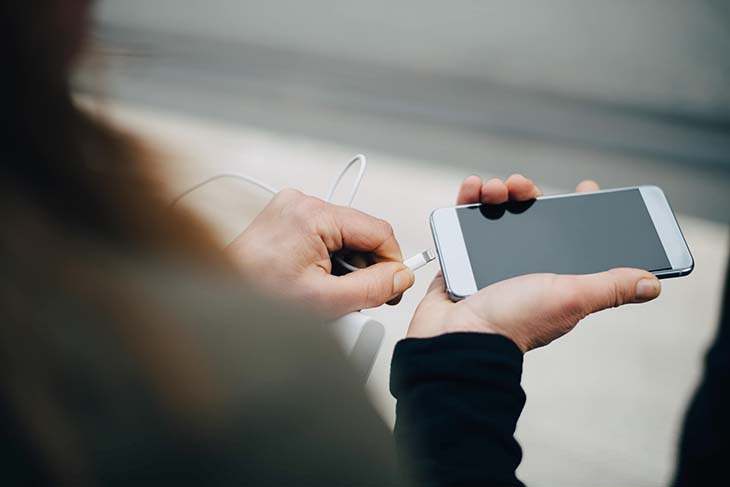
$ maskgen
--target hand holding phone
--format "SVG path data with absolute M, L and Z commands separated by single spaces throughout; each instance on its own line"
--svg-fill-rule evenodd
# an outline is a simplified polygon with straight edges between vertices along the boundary
M 452 298 L 461 299 L 489 285 L 517 276 L 535 273 L 588 274 L 623 267 L 642 268 L 662 278 L 682 276 L 690 273 L 693 267 L 693 259 L 663 191 L 655 186 L 636 187 L 532 198 L 512 198 L 501 204 L 469 204 L 435 210 L 431 216 L 431 226 L 447 288 Z
M 524 352 L 547 344 L 571 330 L 579 321 L 590 313 L 625 304 L 649 301 L 659 295 L 661 287 L 657 277 L 650 272 L 640 269 L 620 268 L 587 275 L 569 275 L 549 273 L 522 275 L 491 284 L 455 303 L 449 298 L 442 273 L 437 275 L 411 321 L 408 337 L 430 337 L 452 332 L 477 332 L 502 334 L 511 339 Z M 530 181 L 516 174 L 505 181 L 491 180 L 483 184 L 480 178 L 473 176 L 465 180 L 459 193 L 458 205 L 486 202 L 493 204 L 528 201 L 541 196 L 539 189 Z M 585 182 L 578 186 L 578 191 L 598 190 L 596 183 Z

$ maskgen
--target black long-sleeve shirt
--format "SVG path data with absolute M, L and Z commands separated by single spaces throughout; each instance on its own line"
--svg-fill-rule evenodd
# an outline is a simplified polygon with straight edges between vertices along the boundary
M 703 378 L 687 410 L 678 452 L 678 461 L 673 484 L 678 487 L 690 487 L 698 485 L 718 485 L 727 482 L 720 479 L 727 477 L 727 467 L 725 462 L 729 448 L 730 434 L 730 371 L 730 266 L 726 278 L 723 305 L 720 322 L 716 337 L 707 354 Z
M 392 363 L 391 392 L 397 399 L 397 420 L 394 432 L 401 464 L 418 485 L 484 485 L 517 486 L 524 485 L 514 476 L 521 459 L 521 450 L 514 437 L 516 424 L 525 402 L 525 395 L 520 386 L 522 367 L 522 354 L 515 344 L 503 336 L 472 333 L 455 333 L 427 339 L 405 339 L 396 346 Z

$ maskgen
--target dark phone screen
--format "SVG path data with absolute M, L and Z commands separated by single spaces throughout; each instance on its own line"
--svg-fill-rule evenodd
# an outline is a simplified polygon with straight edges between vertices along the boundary
M 669 269 L 670 264 L 639 190 L 632 189 L 622 191 L 581 195 L 574 197 L 549 199 L 499 205 L 486 205 L 456 209 L 478 289 L 499 281 L 520 275 L 535 273 L 584 274 L 598 272 L 618 267 L 634 267 L 654 271 Z

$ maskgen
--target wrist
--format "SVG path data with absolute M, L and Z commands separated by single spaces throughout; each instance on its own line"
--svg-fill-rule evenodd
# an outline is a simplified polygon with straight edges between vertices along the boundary
M 513 342 L 523 354 L 526 350 L 515 340 L 508 334 L 496 327 L 488 323 L 474 323 L 466 321 L 460 322 L 438 322 L 434 321 L 427 323 L 419 322 L 414 319 L 411 323 L 406 334 L 406 338 L 423 339 L 433 338 L 449 334 L 467 333 L 472 334 L 495 335 L 502 336 Z
M 417 324 L 411 323 L 406 334 L 406 338 L 430 338 L 447 334 L 456 333 L 470 333 L 495 334 L 504 335 L 504 334 L 489 326 L 473 325 L 468 323 L 448 324 L 447 325 L 441 324 L 433 326 L 428 325 L 424 326 Z
M 417 310 L 417 311 L 408 328 L 406 338 L 432 338 L 448 334 L 463 333 L 498 335 L 504 337 L 514 343 L 520 351 L 524 354 L 528 349 L 519 337 L 509 331 L 489 321 L 481 319 L 469 313 L 438 313 L 428 309 Z

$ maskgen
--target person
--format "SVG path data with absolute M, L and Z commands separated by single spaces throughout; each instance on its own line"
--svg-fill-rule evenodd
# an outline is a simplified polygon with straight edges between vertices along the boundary
M 730 422 L 727 417 L 727 412 L 730 408 L 730 266 L 726 272 L 721 318 L 717 334 L 705 358 L 705 369 L 700 383 L 687 409 L 679 444 L 676 470 L 674 474 L 673 485 L 679 487 L 717 484 L 726 475 L 723 464 L 727 450 L 726 443 L 730 433 Z
M 442 277 L 437 275 L 410 322 L 407 338 L 397 345 L 392 362 L 391 390 L 398 402 L 394 438 L 372 407 L 337 345 L 321 325 L 322 320 L 361 308 L 393 303 L 413 284 L 414 274 L 403 265 L 399 246 L 390 224 L 356 210 L 335 206 L 291 189 L 277 194 L 252 224 L 225 250 L 215 245 L 203 224 L 181 210 L 169 208 L 149 168 L 149 152 L 131 137 L 78 107 L 68 81 L 86 40 L 91 0 L 39 0 L 35 2 L 4 2 L 0 8 L 7 65 L 14 67 L 1 80 L 6 99 L 1 145 L 0 196 L 2 274 L 0 280 L 0 425 L 6 436 L 1 453 L 5 485 L 195 485 L 522 485 L 514 473 L 522 454 L 512 434 L 526 398 L 520 386 L 522 355 L 569 332 L 586 315 L 607 308 L 654 299 L 661 292 L 658 280 L 645 270 L 621 269 L 584 276 L 546 275 L 523 276 L 495 284 L 456 304 L 447 298 Z M 539 189 L 529 180 L 516 174 L 505 181 L 467 177 L 460 190 L 457 203 L 521 201 L 539 196 Z M 343 248 L 371 253 L 375 265 L 344 276 L 332 276 L 329 253 Z M 578 190 L 595 189 L 589 181 Z

